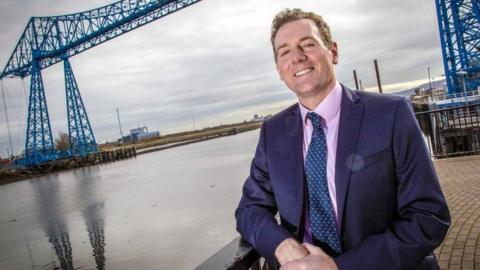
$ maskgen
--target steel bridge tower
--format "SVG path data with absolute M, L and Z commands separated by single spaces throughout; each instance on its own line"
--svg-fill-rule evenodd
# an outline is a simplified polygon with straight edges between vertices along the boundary
M 441 41 L 444 66 L 447 84 L 448 94 L 467 94 L 469 92 L 480 88 L 480 0 L 435 0 L 436 4 L 438 22 Z
M 60 16 L 42 17 L 31 17 L 23 33 L 0 76 L 0 80 L 7 77 L 23 77 L 31 76 L 30 92 L 25 147 L 25 155 L 20 164 L 25 165 L 36 165 L 59 158 L 59 154 L 55 149 L 52 138 L 50 122 L 43 83 L 40 71 L 63 60 L 64 64 L 69 142 L 68 156 L 83 156 L 97 151 L 97 146 L 92 128 L 76 81 L 69 60 L 73 56 L 130 31 L 189 6 L 202 0 L 123 0 L 95 9 L 83 12 Z
M 91 126 L 77 85 L 69 60 L 65 58 L 64 62 L 65 82 L 67 109 L 67 116 L 70 154 L 76 156 L 83 156 L 97 151 L 97 146 Z

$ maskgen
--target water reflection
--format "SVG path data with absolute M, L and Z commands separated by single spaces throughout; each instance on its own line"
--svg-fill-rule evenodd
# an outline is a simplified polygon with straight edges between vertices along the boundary
M 104 203 L 101 196 L 96 192 L 94 183 L 93 182 L 98 170 L 98 167 L 86 168 L 80 171 L 75 171 L 74 175 L 77 185 L 76 189 L 80 191 L 79 197 L 79 205 L 85 205 L 84 211 L 82 211 L 92 249 L 92 254 L 94 258 L 97 269 L 102 270 L 105 268 L 105 242 L 104 229 L 105 225 L 104 216 Z M 86 174 L 91 176 L 89 177 L 85 177 Z
M 66 210 L 63 206 L 67 204 L 61 199 L 68 200 L 77 200 L 73 203 L 85 209 L 81 210 L 92 251 L 91 254 L 95 262 L 96 268 L 100 270 L 105 269 L 105 232 L 104 209 L 105 205 L 101 198 L 97 193 L 93 182 L 95 177 L 95 169 L 89 168 L 73 172 L 75 183 L 74 189 L 79 192 L 75 196 L 62 198 L 60 188 L 63 187 L 56 176 L 50 176 L 40 181 L 36 181 L 32 182 L 36 194 L 38 210 L 45 234 L 51 244 L 60 266 L 58 268 L 57 263 L 52 263 L 51 267 L 55 269 L 59 268 L 65 270 L 74 269 L 74 265 L 72 255 L 73 250 L 65 215 Z M 85 177 L 86 173 L 91 177 Z
M 67 225 L 61 207 L 62 205 L 60 199 L 58 178 L 54 176 L 51 176 L 41 181 L 36 181 L 32 182 L 37 195 L 37 200 L 36 204 L 38 207 L 38 211 L 40 214 L 40 219 L 48 239 L 51 244 L 60 264 L 61 269 L 73 269 L 72 252 L 72 247 Z
M 98 270 L 103 270 L 105 265 L 105 255 L 104 257 L 105 248 L 104 225 L 104 221 L 102 217 L 104 205 L 101 201 L 100 203 L 96 203 L 89 206 L 83 211 L 86 223 L 90 243 L 93 249 L 92 254 L 95 260 L 96 265 Z

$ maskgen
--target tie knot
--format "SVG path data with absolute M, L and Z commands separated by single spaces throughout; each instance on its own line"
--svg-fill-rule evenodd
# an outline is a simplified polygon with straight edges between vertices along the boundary
M 307 114 L 307 118 L 310 119 L 315 130 L 317 130 L 321 129 L 321 121 L 322 117 L 314 112 L 310 112 Z

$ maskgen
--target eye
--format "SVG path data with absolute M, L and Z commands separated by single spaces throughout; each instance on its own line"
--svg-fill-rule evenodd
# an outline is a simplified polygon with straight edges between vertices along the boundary
M 290 51 L 288 50 L 281 50 L 279 54 L 282 58 L 284 56 L 288 54 L 289 54 Z
M 302 47 L 306 48 L 315 46 L 316 44 L 312 42 L 309 42 L 304 44 L 303 43 Z

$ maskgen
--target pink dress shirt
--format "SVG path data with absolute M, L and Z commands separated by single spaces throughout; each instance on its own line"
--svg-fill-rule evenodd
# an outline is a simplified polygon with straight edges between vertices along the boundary
M 326 137 L 327 145 L 327 176 L 328 188 L 335 219 L 338 223 L 338 217 L 335 180 L 335 166 L 337 145 L 339 121 L 340 115 L 342 95 L 342 87 L 337 81 L 335 85 L 328 95 L 313 111 L 323 118 L 322 125 Z M 309 144 L 311 140 L 313 129 L 311 121 L 306 118 L 307 113 L 311 111 L 305 107 L 299 102 L 299 104 L 303 125 L 303 152 L 304 162 L 305 162 Z M 305 230 L 304 241 L 311 243 L 312 241 L 308 211 L 308 206 L 305 211 Z

